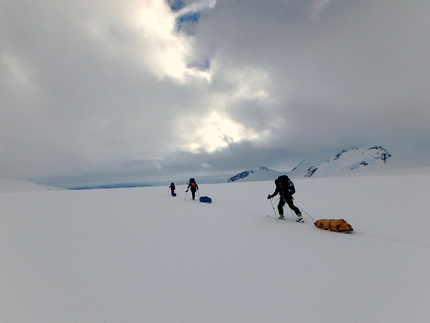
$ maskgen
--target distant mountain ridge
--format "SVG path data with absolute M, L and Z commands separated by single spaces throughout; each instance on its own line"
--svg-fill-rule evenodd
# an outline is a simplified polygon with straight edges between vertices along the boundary
M 304 175 L 306 177 L 310 177 L 315 175 L 320 176 L 324 176 L 331 175 L 335 173 L 338 174 L 347 171 L 351 171 L 363 168 L 369 166 L 378 166 L 385 165 L 392 156 L 383 146 L 374 146 L 369 148 L 355 148 L 347 151 L 343 150 L 331 158 L 314 165 L 309 166 L 309 167 Z M 291 173 L 295 173 L 294 169 Z
M 53 190 L 61 190 L 63 189 L 38 184 L 33 182 L 11 179 L 4 178 L 0 178 L 0 193 L 6 193 L 29 192 L 33 192 Z
M 237 181 L 259 181 L 272 179 L 284 174 L 280 172 L 275 170 L 270 169 L 264 166 L 260 166 L 258 170 L 246 170 L 235 175 L 229 178 L 227 182 L 229 183 Z
M 372 169 L 382 169 L 389 161 L 392 156 L 383 146 L 366 146 L 359 148 L 355 148 L 348 150 L 343 150 L 337 153 L 328 153 L 324 155 L 314 156 L 306 158 L 300 163 L 290 172 L 282 172 L 271 169 L 261 165 L 258 170 L 246 170 L 233 176 L 228 179 L 228 183 L 239 181 L 253 181 L 272 180 L 285 173 L 292 178 L 315 177 L 321 177 L 350 173 L 351 171 L 360 172 Z

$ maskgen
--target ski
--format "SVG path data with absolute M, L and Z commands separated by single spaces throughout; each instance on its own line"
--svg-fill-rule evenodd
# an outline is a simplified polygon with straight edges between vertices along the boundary
M 270 216 L 268 213 L 267 217 L 269 217 L 274 218 L 278 220 L 283 221 L 285 220 L 294 222 L 299 223 L 304 223 L 304 220 L 301 222 L 296 221 L 296 218 L 291 217 L 277 218 L 279 217 Z
M 324 229 L 323 230 L 331 232 L 338 233 L 349 234 L 353 232 L 353 229 L 349 230 L 339 231 L 330 230 L 332 231 Z

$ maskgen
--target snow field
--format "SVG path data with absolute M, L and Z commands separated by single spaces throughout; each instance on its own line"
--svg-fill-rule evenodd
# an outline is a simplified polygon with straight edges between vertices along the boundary
M 177 198 L 170 197 L 168 187 L 77 191 L 53 191 L 0 194 L 0 250 L 3 259 L 0 264 L 0 321 L 13 323 L 88 322 L 224 322 L 427 322 L 430 314 L 427 303 L 430 295 L 430 239 L 427 233 L 430 207 L 428 200 L 430 174 L 418 174 L 345 177 L 294 180 L 296 187 L 295 202 L 306 211 L 304 224 L 274 219 L 272 206 L 266 197 L 275 190 L 273 181 L 263 182 L 200 185 L 200 194 L 209 196 L 214 200 L 211 205 L 185 199 L 185 186 L 177 186 Z M 309 216 L 316 220 L 322 218 L 343 218 L 354 226 L 354 233 L 346 235 L 316 229 Z M 272 200 L 276 211 L 277 198 Z

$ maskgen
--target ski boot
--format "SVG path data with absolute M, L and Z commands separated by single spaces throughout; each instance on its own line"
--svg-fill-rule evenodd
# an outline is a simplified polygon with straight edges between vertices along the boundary
M 297 216 L 296 222 L 303 223 L 304 223 L 304 220 L 300 212 Z

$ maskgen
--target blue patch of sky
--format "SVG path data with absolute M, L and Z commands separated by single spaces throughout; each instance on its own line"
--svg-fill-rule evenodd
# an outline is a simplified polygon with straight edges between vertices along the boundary
M 182 15 L 177 18 L 177 22 L 181 24 L 184 23 L 194 24 L 198 23 L 201 13 L 199 12 L 190 12 Z
M 186 33 L 187 34 L 193 34 L 195 25 L 198 23 L 200 18 L 201 14 L 200 12 L 188 12 L 176 18 L 176 30 L 177 32 L 182 31 Z
M 201 71 L 206 71 L 210 69 L 210 61 L 207 59 L 203 59 L 201 60 L 197 60 L 194 62 L 188 65 L 189 68 L 194 68 Z
M 174 11 L 178 11 L 185 7 L 185 2 L 182 0 L 165 0 L 168 5 L 169 5 L 171 10 Z

